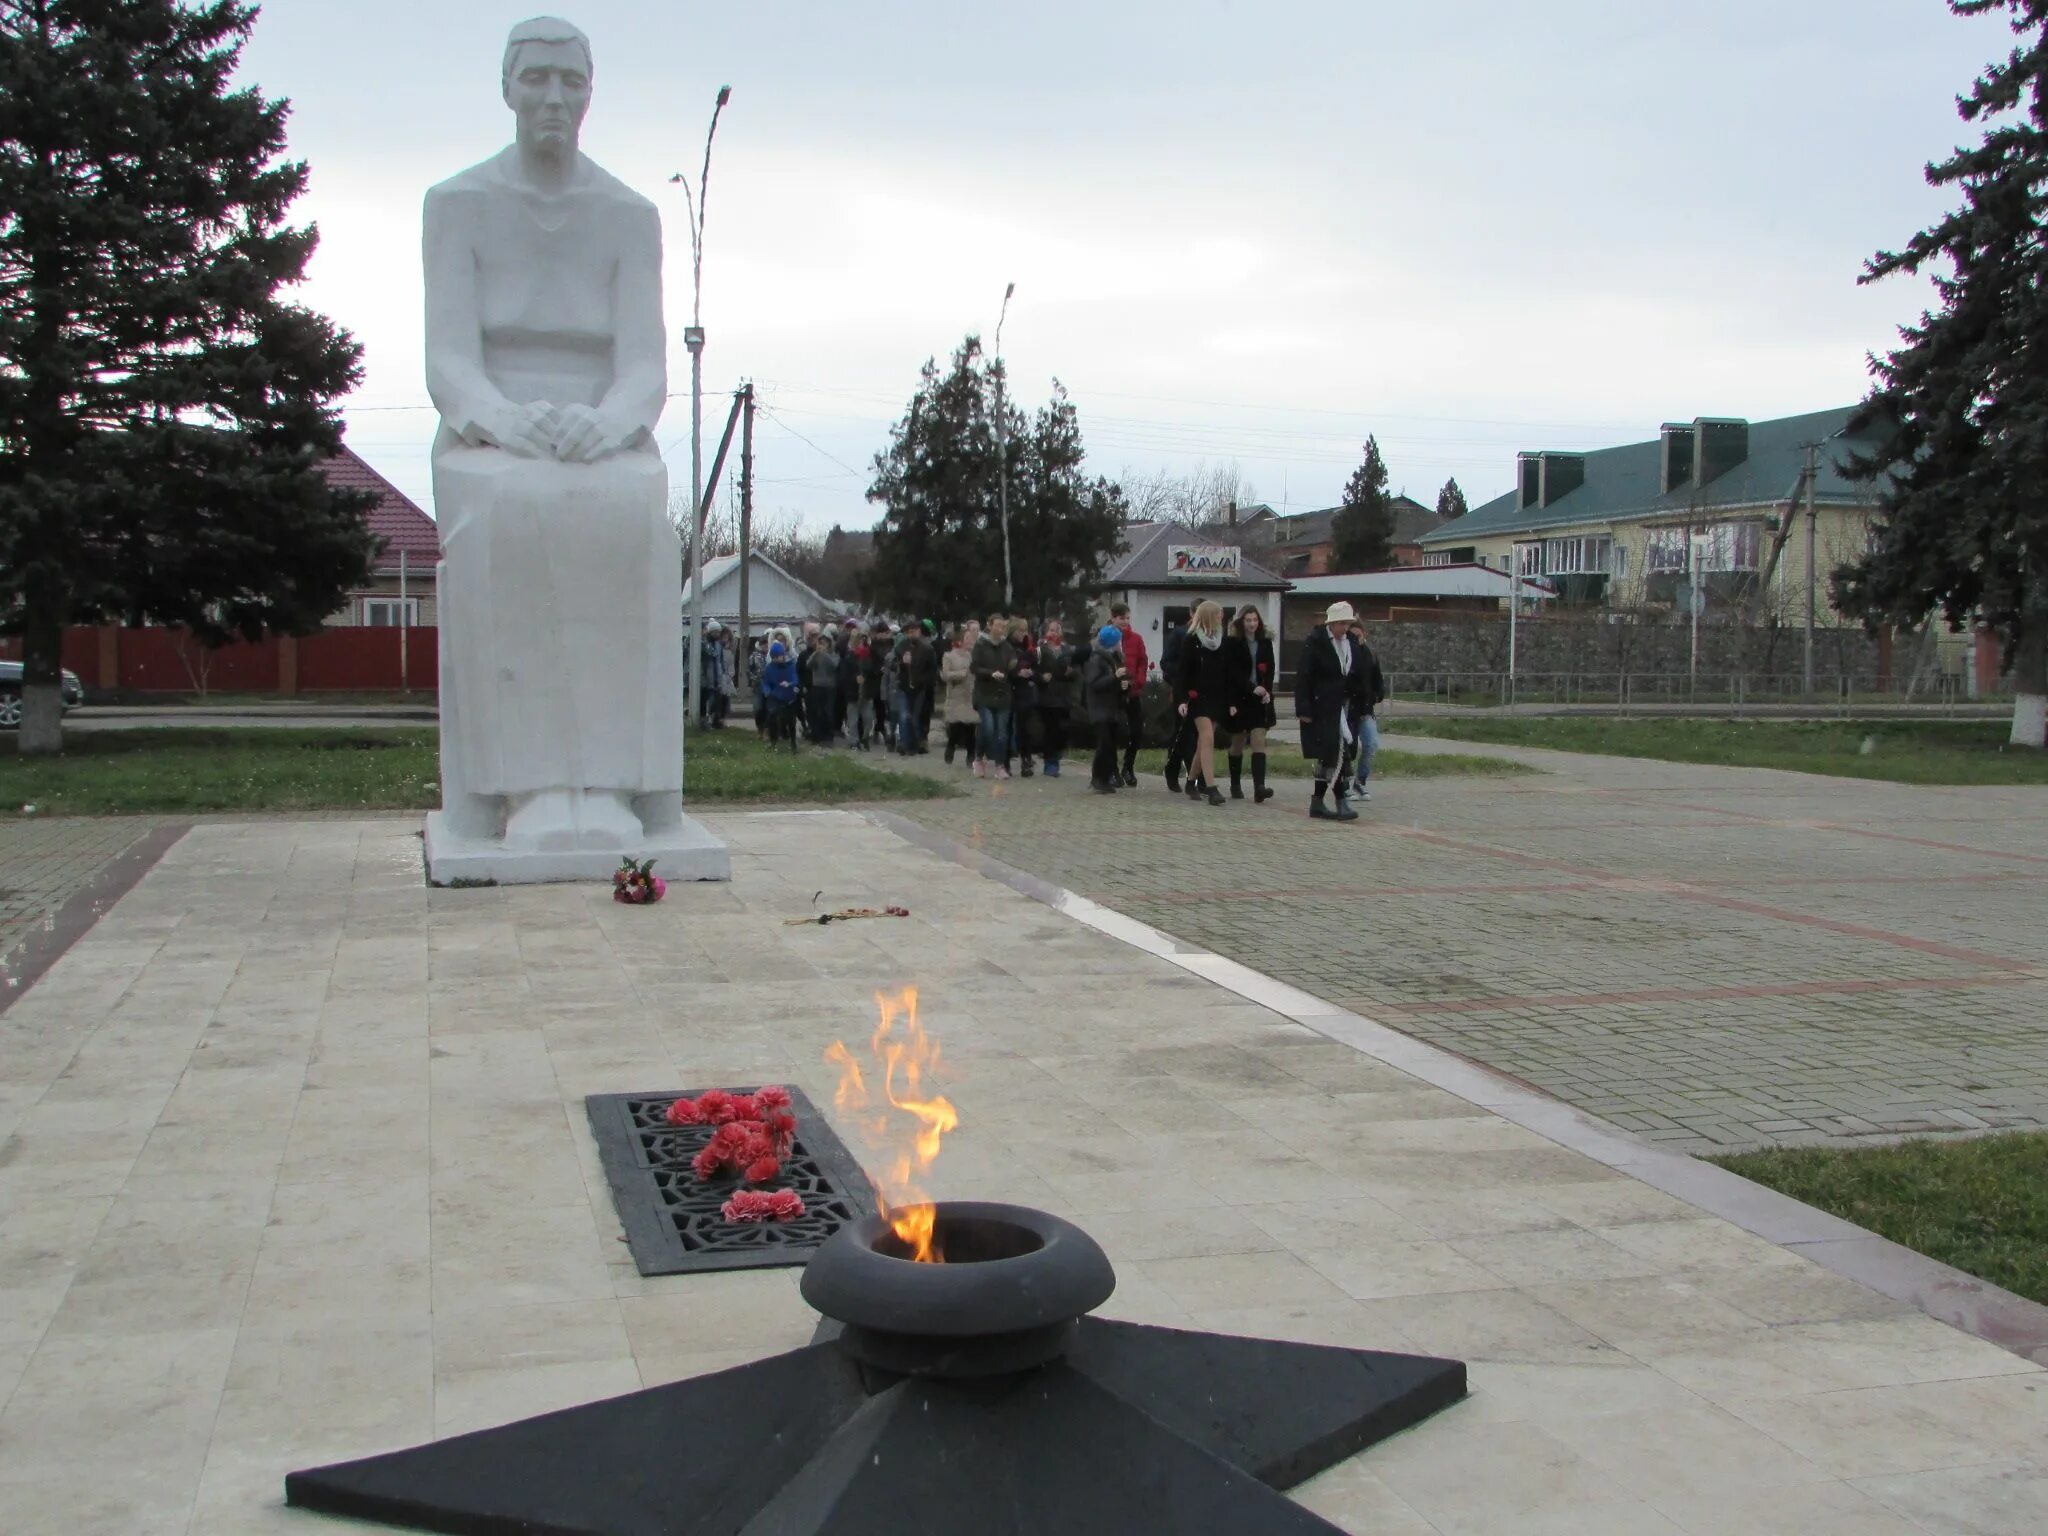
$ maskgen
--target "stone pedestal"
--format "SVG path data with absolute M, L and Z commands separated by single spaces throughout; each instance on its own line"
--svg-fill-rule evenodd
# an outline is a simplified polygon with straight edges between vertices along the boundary
M 654 873 L 669 882 L 731 880 L 729 848 L 691 817 L 683 816 L 678 823 L 649 835 L 631 849 L 519 849 L 495 838 L 466 837 L 450 829 L 444 812 L 435 811 L 426 818 L 425 843 L 428 878 L 435 885 L 488 881 L 503 885 L 573 881 L 608 881 L 624 857 L 655 860 Z

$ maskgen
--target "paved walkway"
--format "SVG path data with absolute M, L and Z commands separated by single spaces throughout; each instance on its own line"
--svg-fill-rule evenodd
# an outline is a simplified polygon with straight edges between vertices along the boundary
M 989 853 L 1359 1012 L 1507 1071 L 1620 1126 L 1690 1151 L 2048 1124 L 2048 793 L 2038 788 L 1925 788 L 1793 774 L 1391 738 L 1404 749 L 1505 754 L 1543 765 L 1546 775 L 1506 779 L 1383 777 L 1355 826 L 1308 823 L 1302 781 L 1279 781 L 1280 800 L 1213 809 L 1168 795 L 1155 777 L 1111 800 L 1087 795 L 1085 777 L 986 784 L 922 758 L 914 771 L 952 775 L 973 790 L 968 798 L 906 805 L 902 813 Z
M 8 817 L 0 818 L 0 985 L 6 985 L 8 953 L 35 928 L 49 921 L 64 903 L 91 883 L 103 866 L 154 828 L 155 822 L 145 818 Z
M 677 887 L 659 908 L 619 908 L 600 886 L 427 891 L 412 829 L 388 821 L 198 826 L 9 1012 L 0 1069 L 0 1529 L 96 1536 L 235 1536 L 351 1529 L 281 1509 L 282 1474 L 714 1369 L 804 1343 L 814 1322 L 788 1270 L 645 1281 L 627 1261 L 579 1100 L 586 1093 L 785 1078 L 830 1102 L 823 1046 L 870 1029 L 876 989 L 915 982 L 963 1118 L 930 1179 L 935 1195 L 1023 1200 L 1077 1219 L 1106 1243 L 1119 1272 L 1110 1314 L 1144 1321 L 1455 1355 L 1471 1364 L 1471 1399 L 1301 1488 L 1298 1497 L 1348 1530 L 1377 1535 L 2028 1536 L 2048 1525 L 2048 1373 L 1093 929 L 846 814 L 708 817 L 735 849 L 730 887 Z M 822 888 L 826 905 L 910 901 L 911 919 L 787 928 Z M 1160 860 L 1166 889 L 1189 883 L 1189 860 Z M 870 1167 L 879 1150 L 840 1125 Z

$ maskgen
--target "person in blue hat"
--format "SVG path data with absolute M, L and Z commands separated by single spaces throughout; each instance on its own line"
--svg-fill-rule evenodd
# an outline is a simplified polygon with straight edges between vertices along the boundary
M 778 630 L 770 639 L 767 662 L 762 671 L 761 688 L 768 715 L 768 738 L 771 746 L 785 740 L 793 754 L 797 751 L 795 711 L 799 690 L 797 669 L 786 633 Z
M 1098 794 L 1114 793 L 1119 786 L 1117 759 L 1125 732 L 1128 673 L 1125 656 L 1123 631 L 1112 623 L 1098 630 L 1082 673 L 1082 701 L 1096 742 L 1089 789 Z

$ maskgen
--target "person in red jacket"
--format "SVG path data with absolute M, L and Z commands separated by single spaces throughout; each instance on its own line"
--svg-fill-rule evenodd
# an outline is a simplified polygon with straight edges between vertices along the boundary
M 1121 777 L 1124 787 L 1136 788 L 1137 783 L 1135 768 L 1136 758 L 1142 745 L 1143 725 L 1142 693 L 1149 674 L 1149 661 L 1144 640 L 1133 628 L 1128 603 L 1118 602 L 1111 606 L 1111 622 L 1121 631 L 1127 676 L 1125 709 L 1127 726 Z

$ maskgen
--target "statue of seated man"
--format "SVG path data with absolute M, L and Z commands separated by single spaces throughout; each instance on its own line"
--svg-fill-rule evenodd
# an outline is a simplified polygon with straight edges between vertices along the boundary
M 577 137 L 593 91 L 589 40 L 570 23 L 543 17 L 513 28 L 503 57 L 502 92 L 517 121 L 515 143 L 428 191 L 424 213 L 427 382 L 442 421 L 433 450 L 433 486 L 443 554 L 438 576 L 443 831 L 461 839 L 502 840 L 506 851 L 629 850 L 680 823 L 682 676 L 680 544 L 667 512 L 667 476 L 652 434 L 667 397 L 659 216 L 655 207 L 581 154 Z

